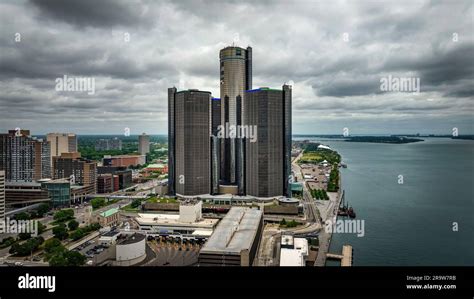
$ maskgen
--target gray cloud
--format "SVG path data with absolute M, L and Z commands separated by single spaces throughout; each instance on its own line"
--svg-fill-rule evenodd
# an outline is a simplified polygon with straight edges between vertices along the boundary
M 293 90 L 294 133 L 339 133 L 341 128 L 349 125 L 368 133 L 393 132 L 396 122 L 403 122 L 405 131 L 416 132 L 420 128 L 441 132 L 454 124 L 462 131 L 474 131 L 472 118 L 474 91 L 474 67 L 473 5 L 471 1 L 436 2 L 432 1 L 406 1 L 378 4 L 370 2 L 248 1 L 80 1 L 32 0 L 0 3 L 0 91 L 0 131 L 15 127 L 30 127 L 36 134 L 62 130 L 83 133 L 121 133 L 126 126 L 137 132 L 165 133 L 167 116 L 167 88 L 171 86 L 208 90 L 219 97 L 219 49 L 231 44 L 237 36 L 236 44 L 245 47 L 250 44 L 254 50 L 254 86 L 278 87 L 291 80 L 295 83 Z M 380 91 L 380 78 L 388 75 L 420 78 L 422 92 L 418 95 Z M 55 91 L 55 79 L 64 75 L 93 77 L 96 83 L 96 94 Z M 17 34 L 21 34 L 21 42 L 14 41 Z M 459 38 L 453 41 L 453 33 Z

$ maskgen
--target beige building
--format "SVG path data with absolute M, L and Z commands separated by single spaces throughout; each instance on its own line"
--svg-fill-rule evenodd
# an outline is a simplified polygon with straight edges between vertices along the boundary
M 66 153 L 77 152 L 78 147 L 77 144 L 77 136 L 72 133 L 48 133 L 47 136 L 47 140 L 50 144 L 51 150 L 50 149 L 51 159 L 51 164 L 53 160 L 53 157 L 58 157 L 62 155 L 60 154 Z
M 149 153 L 150 151 L 150 137 L 144 133 L 143 134 L 139 136 L 139 151 L 140 155 L 145 155 Z

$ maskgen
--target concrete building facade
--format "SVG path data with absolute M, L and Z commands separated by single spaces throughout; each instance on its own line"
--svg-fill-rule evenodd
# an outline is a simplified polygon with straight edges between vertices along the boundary
M 70 133 L 48 133 L 46 138 L 50 145 L 51 167 L 52 163 L 53 157 L 61 156 L 62 153 L 70 153 L 78 151 L 77 138 L 76 134 Z
M 138 150 L 140 154 L 141 155 L 145 155 L 149 153 L 150 151 L 150 136 L 143 133 L 143 134 L 139 136 L 139 141 Z

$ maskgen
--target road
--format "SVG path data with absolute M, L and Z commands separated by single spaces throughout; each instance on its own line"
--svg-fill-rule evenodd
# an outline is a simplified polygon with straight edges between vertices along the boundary
M 315 223 L 320 229 L 321 225 L 321 219 L 318 208 L 317 208 L 314 200 L 312 197 L 304 178 L 301 168 L 298 164 L 299 159 L 303 156 L 304 150 L 292 161 L 292 168 L 296 177 L 297 177 L 298 182 L 302 182 L 303 188 L 303 193 L 304 209 L 306 218 L 308 222 Z

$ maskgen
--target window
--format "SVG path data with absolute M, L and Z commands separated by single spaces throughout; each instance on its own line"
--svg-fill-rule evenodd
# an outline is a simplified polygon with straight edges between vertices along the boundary
M 236 56 L 241 56 L 241 50 L 242 49 L 238 48 L 236 50 Z

